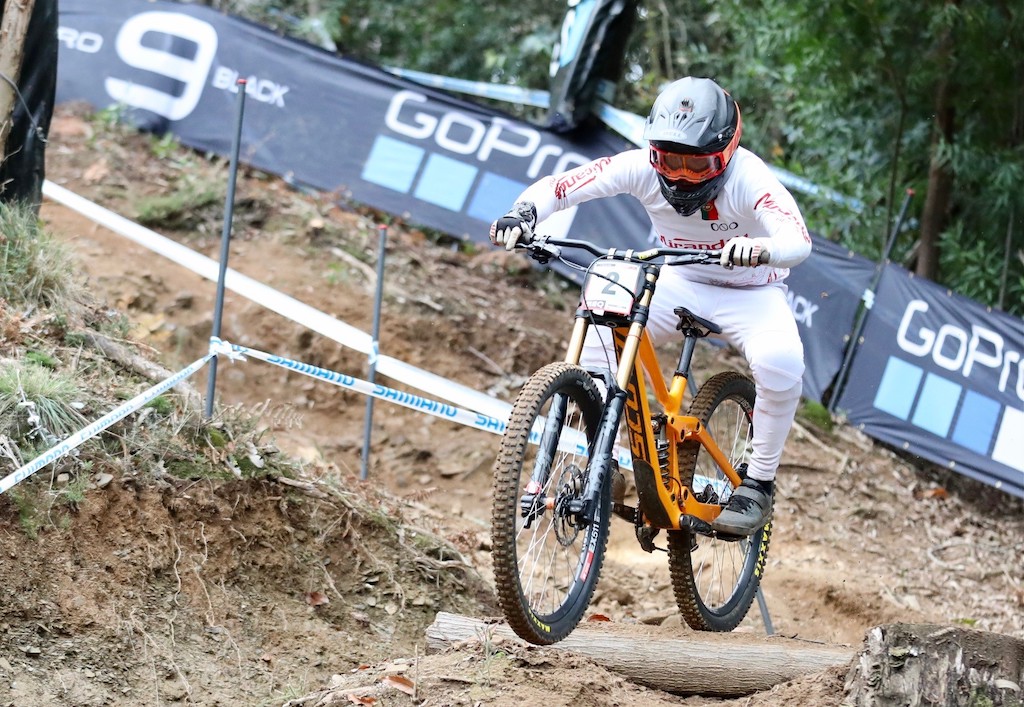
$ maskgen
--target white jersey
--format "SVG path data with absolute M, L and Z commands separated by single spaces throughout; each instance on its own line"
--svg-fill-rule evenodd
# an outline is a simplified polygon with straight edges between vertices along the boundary
M 540 222 L 554 213 L 596 198 L 625 194 L 635 197 L 644 206 L 661 243 L 668 247 L 720 249 L 733 237 L 744 236 L 759 240 L 770 255 L 769 266 L 736 268 L 702 267 L 671 268 L 672 272 L 693 281 L 729 287 L 757 286 L 783 280 L 791 269 L 811 253 L 811 240 L 795 200 L 760 158 L 741 146 L 731 160 L 726 180 L 717 197 L 694 214 L 686 217 L 679 215 L 662 195 L 657 173 L 650 164 L 647 149 L 637 149 L 598 159 L 567 172 L 542 179 L 528 188 L 517 200 L 534 202 Z

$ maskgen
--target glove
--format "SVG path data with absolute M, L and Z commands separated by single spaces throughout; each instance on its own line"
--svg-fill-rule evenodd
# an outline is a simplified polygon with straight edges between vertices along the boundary
M 489 234 L 491 242 L 498 246 L 504 245 L 507 250 L 512 251 L 517 244 L 527 244 L 533 240 L 533 230 L 537 221 L 537 213 L 535 205 L 531 202 L 517 202 L 507 213 L 491 225 Z
M 730 269 L 735 265 L 746 266 L 756 266 L 760 264 L 759 260 L 762 252 L 762 245 L 753 239 L 740 235 L 729 240 L 721 252 L 720 262 L 723 267 Z

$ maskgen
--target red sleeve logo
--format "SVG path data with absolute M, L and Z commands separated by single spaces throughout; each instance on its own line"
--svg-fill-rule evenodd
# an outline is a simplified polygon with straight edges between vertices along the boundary
M 594 179 L 611 161 L 611 157 L 604 157 L 577 168 L 565 174 L 555 182 L 554 189 L 556 199 L 562 200 L 570 193 L 577 190 Z
M 811 239 L 801 218 L 792 213 L 781 208 L 772 197 L 769 191 L 767 192 L 756 201 L 754 208 L 755 212 L 759 207 L 778 214 L 798 227 L 806 243 L 811 243 Z

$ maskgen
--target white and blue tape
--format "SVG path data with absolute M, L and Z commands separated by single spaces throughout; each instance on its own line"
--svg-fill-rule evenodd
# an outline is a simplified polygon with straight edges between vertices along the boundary
M 81 430 L 55 445 L 45 452 L 0 480 L 0 494 L 5 492 L 40 469 L 57 460 L 128 415 L 138 410 L 203 367 L 215 355 L 211 353 L 195 361 L 191 365 L 133 398 Z

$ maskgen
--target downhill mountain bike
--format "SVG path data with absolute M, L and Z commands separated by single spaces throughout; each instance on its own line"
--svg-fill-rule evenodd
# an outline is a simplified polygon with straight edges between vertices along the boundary
M 510 627 L 522 638 L 537 645 L 561 641 L 577 626 L 589 605 L 600 574 L 613 514 L 631 523 L 643 551 L 667 550 L 674 596 L 682 617 L 694 630 L 731 631 L 744 619 L 760 584 L 771 534 L 771 522 L 747 538 L 717 533 L 711 525 L 743 478 L 753 430 L 754 383 L 748 376 L 732 371 L 715 374 L 702 385 L 685 413 L 681 412 L 697 340 L 722 331 L 716 324 L 680 306 L 674 309 L 683 338 L 675 369 L 667 382 L 645 327 L 650 304 L 662 267 L 719 264 L 719 251 L 659 247 L 643 251 L 606 249 L 582 240 L 541 237 L 521 247 L 542 264 L 556 257 L 572 267 L 584 268 L 561 256 L 564 248 L 582 249 L 595 257 L 587 270 L 565 359 L 541 367 L 525 383 L 514 404 L 495 465 L 492 517 L 492 555 L 498 599 Z M 580 366 L 584 339 L 591 326 L 610 327 L 618 370 Z M 632 465 L 638 500 L 635 508 L 612 500 L 612 479 L 620 460 Z M 630 456 L 619 456 L 617 441 L 622 424 Z M 665 530 L 667 548 L 656 547 L 655 538 Z

